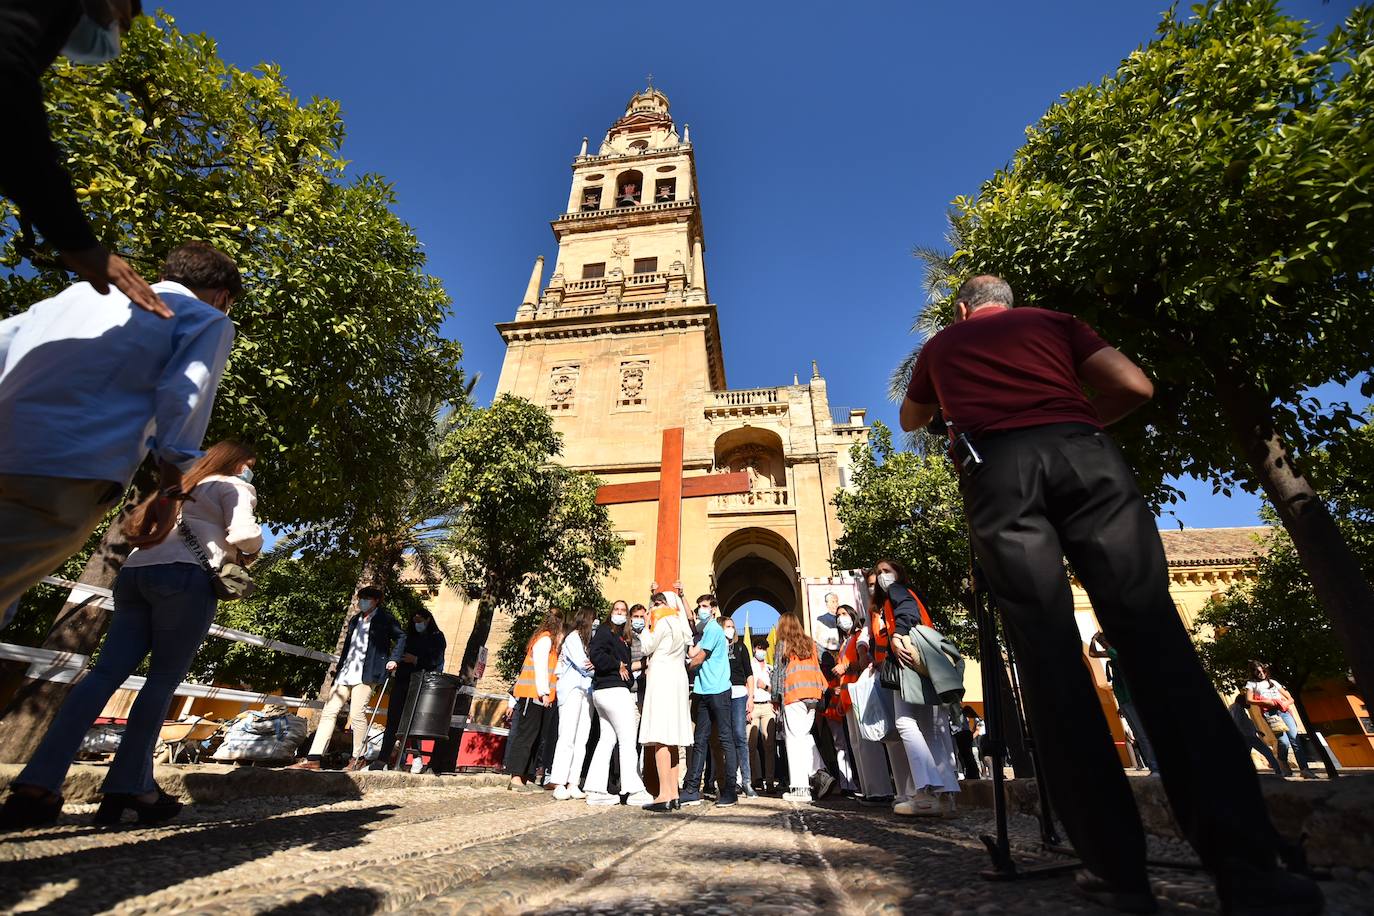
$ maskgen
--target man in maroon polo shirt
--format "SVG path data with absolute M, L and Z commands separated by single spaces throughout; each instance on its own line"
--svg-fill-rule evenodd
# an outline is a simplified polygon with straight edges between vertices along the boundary
M 1063 562 L 1066 556 L 1089 595 L 1100 626 L 1114 645 L 1150 740 L 1175 817 L 1216 881 L 1224 911 L 1232 913 L 1318 913 L 1323 897 L 1313 881 L 1277 868 L 1281 840 L 1267 816 L 1254 766 L 1201 666 L 1169 594 L 1167 566 L 1156 524 L 1116 446 L 1103 430 L 1152 398 L 1153 384 L 1135 364 L 1071 315 L 1035 308 L 1013 308 L 1013 291 L 1000 277 L 975 276 L 957 293 L 957 321 L 924 344 L 899 415 L 904 431 L 925 427 L 939 408 L 955 434 L 965 434 L 983 461 L 963 461 L 961 483 L 974 549 L 1012 640 L 1049 791 L 1068 834 L 1088 870 L 1079 876 L 1079 888 L 1100 902 L 1128 912 L 1152 912 L 1155 906 L 1146 871 L 1144 831 L 1089 674 Z

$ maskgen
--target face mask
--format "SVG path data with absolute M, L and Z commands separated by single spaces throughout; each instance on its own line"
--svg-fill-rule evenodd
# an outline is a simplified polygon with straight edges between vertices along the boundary
M 428 626 L 427 622 L 418 622 L 413 625 L 417 633 L 422 633 L 426 631 Z
M 840 631 L 847 632 L 852 628 L 853 624 L 852 619 L 846 616 L 837 618 L 837 626 Z
M 724 635 L 727 640 L 733 640 L 736 635 L 736 630 L 728 628 L 723 630 Z
M 619 626 L 623 626 L 627 619 L 626 615 L 622 614 L 612 614 L 610 619 L 613 625 Z
M 358 605 L 360 612 L 365 614 L 368 613 L 374 609 L 376 605 L 375 599 L 367 598 L 358 599 Z
M 892 586 L 896 583 L 897 579 L 896 574 L 889 572 L 879 573 L 877 579 L 878 585 L 885 591 L 890 590 Z
M 760 648 L 761 649 L 756 649 L 754 654 L 756 658 L 760 661 L 766 660 L 766 649 Z
M 251 484 L 254 476 L 253 468 L 246 466 L 236 475 L 245 482 Z
M 105 28 L 89 17 L 83 14 L 60 52 L 73 63 L 85 65 L 99 65 L 114 59 L 120 52 L 120 37 L 117 23 L 113 22 Z
M 699 607 L 697 612 L 699 620 L 704 623 L 710 619 L 712 615 L 712 609 L 708 607 L 703 608 Z
M 645 627 L 645 618 L 635 618 L 632 623 L 632 629 L 636 632 L 642 632 Z

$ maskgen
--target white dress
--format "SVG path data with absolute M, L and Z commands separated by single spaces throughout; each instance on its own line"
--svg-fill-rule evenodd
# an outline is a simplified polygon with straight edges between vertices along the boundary
M 692 639 L 687 623 L 681 616 L 675 615 L 658 620 L 651 631 L 646 631 L 640 636 L 648 665 L 645 693 L 638 741 L 642 744 L 661 744 L 681 747 L 690 746 L 694 740 L 694 731 L 689 713 L 688 681 L 685 666 L 686 653 Z

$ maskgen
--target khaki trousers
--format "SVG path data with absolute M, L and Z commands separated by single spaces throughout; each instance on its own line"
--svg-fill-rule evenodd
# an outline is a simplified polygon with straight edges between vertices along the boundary
M 319 725 L 308 755 L 316 758 L 326 751 L 335 728 L 337 717 L 346 701 L 349 705 L 349 723 L 352 730 L 353 758 L 363 757 L 366 748 L 368 724 L 367 707 L 376 685 L 364 684 L 346 686 L 335 683 L 322 711 Z
M 748 728 L 748 740 L 751 762 L 751 775 L 754 780 L 772 782 L 774 778 L 774 759 L 777 731 L 776 715 L 772 703 L 755 701 L 753 712 Z
M 51 573 L 82 548 L 90 534 L 123 493 L 123 488 L 115 482 L 40 476 L 0 474 L 0 630 L 11 621 L 19 598 L 43 577 Z

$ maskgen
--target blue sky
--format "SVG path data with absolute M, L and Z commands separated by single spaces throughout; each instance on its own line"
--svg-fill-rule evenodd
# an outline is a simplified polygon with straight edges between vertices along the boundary
M 711 291 L 719 308 L 729 384 L 738 388 L 788 383 L 818 360 L 834 406 L 868 406 L 871 416 L 895 426 L 895 408 L 883 398 L 888 371 L 913 344 L 906 331 L 920 301 L 920 272 L 910 248 L 943 241 L 946 207 L 1008 161 L 1030 125 L 1062 92 L 1112 73 L 1120 59 L 1152 36 L 1166 0 L 853 4 L 702 3 L 690 18 L 655 19 L 649 6 L 618 4 L 461 4 L 420 0 L 387 6 L 362 2 L 225 4 L 173 0 L 164 5 L 183 29 L 213 35 L 225 59 L 245 68 L 266 60 L 280 65 L 294 94 L 339 99 L 348 130 L 344 151 L 356 170 L 378 172 L 396 184 L 399 214 L 415 227 L 455 305 L 445 331 L 463 342 L 467 369 L 483 373 L 478 396 L 491 397 L 504 349 L 492 324 L 513 318 L 535 256 L 557 251 L 548 223 L 566 204 L 571 161 L 584 135 L 596 143 L 649 73 L 670 98 L 676 121 L 690 123 L 697 152 Z M 1190 526 L 1253 524 L 1257 501 L 1213 497 L 1206 483 L 1187 483 L 1189 502 L 1175 511 Z M 1287 0 L 1285 9 L 1329 29 L 1354 5 L 1340 0 Z

